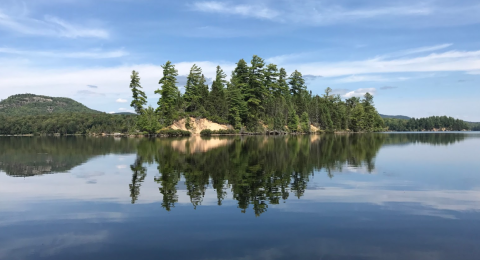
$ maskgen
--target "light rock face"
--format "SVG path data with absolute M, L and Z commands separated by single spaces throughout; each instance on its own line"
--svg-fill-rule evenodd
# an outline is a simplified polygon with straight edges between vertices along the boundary
M 190 130 L 185 127 L 186 120 L 185 118 L 175 122 L 174 123 L 171 127 L 172 129 L 177 130 L 184 130 L 189 131 L 193 134 L 200 134 L 201 131 L 206 129 L 215 130 L 225 130 L 232 129 L 234 128 L 230 125 L 225 125 L 216 123 L 211 121 L 204 118 L 196 118 L 190 117 Z

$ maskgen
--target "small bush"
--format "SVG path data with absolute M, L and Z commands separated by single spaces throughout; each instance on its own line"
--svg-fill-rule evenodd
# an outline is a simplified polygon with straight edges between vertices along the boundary
M 208 136 L 212 135 L 212 130 L 208 129 L 205 129 L 201 131 L 200 134 L 202 136 Z
M 200 135 L 204 136 L 217 135 L 226 135 L 237 134 L 238 132 L 236 130 L 232 129 L 227 129 L 215 130 L 205 129 L 200 132 Z
M 160 135 L 173 137 L 174 136 L 189 136 L 192 134 L 188 131 L 180 130 L 166 129 L 162 129 L 164 130 L 161 130 L 157 133 Z

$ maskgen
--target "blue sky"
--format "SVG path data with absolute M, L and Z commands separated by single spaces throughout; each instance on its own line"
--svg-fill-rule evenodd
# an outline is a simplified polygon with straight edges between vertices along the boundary
M 315 93 L 322 93 L 328 86 L 343 97 L 358 96 L 368 91 L 374 94 L 379 113 L 421 117 L 435 115 L 448 115 L 471 121 L 480 121 L 480 14 L 480 2 L 472 0 L 455 1 L 451 0 L 402 1 L 306 0 L 169 1 L 133 0 L 1 0 L 0 8 L 0 99 L 14 94 L 25 93 L 70 97 L 94 109 L 109 112 L 130 111 L 129 75 L 133 69 L 138 70 L 151 104 L 155 105 L 158 97 L 154 92 L 162 75 L 161 65 L 170 60 L 175 63 L 180 75 L 179 85 L 184 84 L 186 75 L 194 62 L 201 67 L 208 78 L 214 77 L 215 66 L 220 65 L 229 74 L 239 59 L 243 58 L 249 61 L 254 54 L 285 68 L 290 73 L 297 68 L 306 76 L 309 88 Z

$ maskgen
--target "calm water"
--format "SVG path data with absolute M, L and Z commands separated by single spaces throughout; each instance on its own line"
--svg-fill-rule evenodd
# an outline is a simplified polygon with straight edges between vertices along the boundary
M 471 133 L 417 134 L 369 134 L 301 137 L 248 137 L 165 139 L 98 138 L 80 137 L 53 138 L 41 137 L 0 137 L 0 259 L 210 259 L 235 259 L 239 260 L 262 259 L 480 259 L 480 134 Z

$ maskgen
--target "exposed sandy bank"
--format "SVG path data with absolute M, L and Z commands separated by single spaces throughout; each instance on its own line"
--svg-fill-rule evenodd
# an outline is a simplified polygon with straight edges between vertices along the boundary
M 177 130 L 179 130 L 177 129 L 189 131 L 193 134 L 200 134 L 201 131 L 206 129 L 215 130 L 223 130 L 232 129 L 234 128 L 230 125 L 224 125 L 213 122 L 208 120 L 204 118 L 198 119 L 191 117 L 190 120 L 190 130 L 185 127 L 186 120 L 185 118 L 175 122 L 174 123 L 171 127 L 172 129 Z

